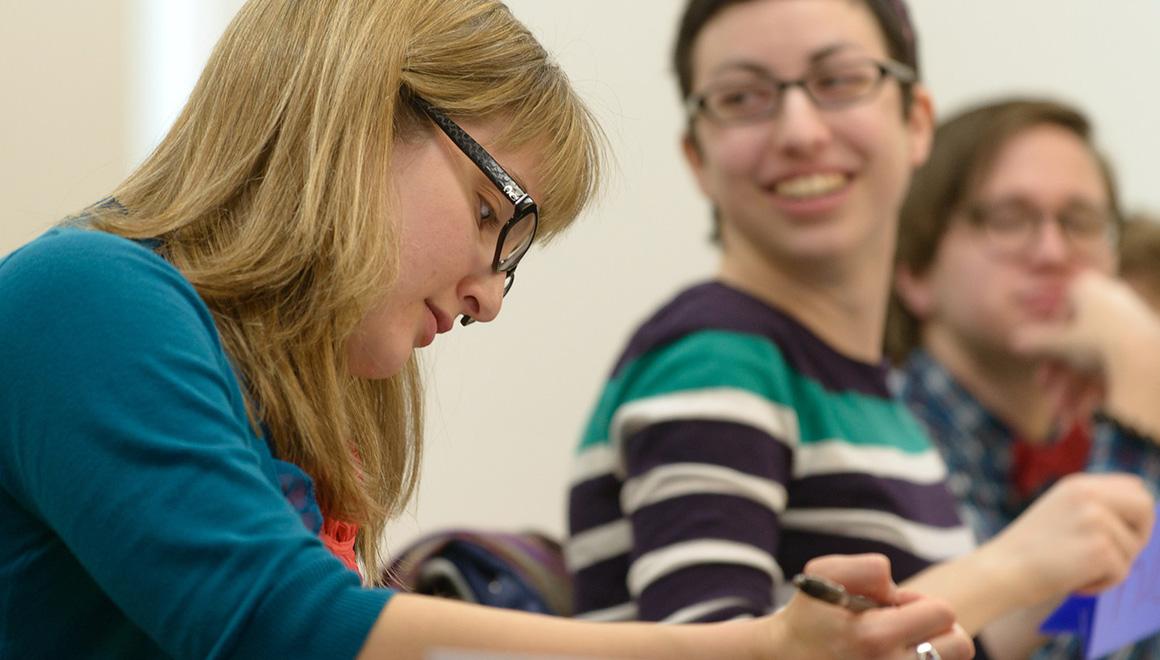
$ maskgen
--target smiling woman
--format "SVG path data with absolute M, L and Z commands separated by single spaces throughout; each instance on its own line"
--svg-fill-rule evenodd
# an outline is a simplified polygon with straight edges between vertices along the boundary
M 718 278 L 680 293 L 637 330 L 616 365 L 582 440 L 571 495 L 571 567 L 576 575 L 577 610 L 593 618 L 661 620 L 719 620 L 771 611 L 790 577 L 818 553 L 886 552 L 898 577 L 907 578 L 934 562 L 969 551 L 971 542 L 942 483 L 939 456 L 888 393 L 878 356 L 896 217 L 912 170 L 925 156 L 931 132 L 930 97 L 915 79 L 917 68 L 906 16 L 889 3 L 839 0 L 690 0 L 677 39 L 675 66 L 691 114 L 683 148 L 698 183 L 715 208 L 722 246 Z

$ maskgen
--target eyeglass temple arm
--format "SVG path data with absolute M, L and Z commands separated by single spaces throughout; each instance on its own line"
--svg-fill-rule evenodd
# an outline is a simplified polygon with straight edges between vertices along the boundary
M 429 116 L 432 120 L 486 175 L 499 190 L 514 204 L 527 197 L 527 193 L 521 187 L 486 151 L 479 143 L 445 114 L 417 95 L 412 95 L 412 101 Z

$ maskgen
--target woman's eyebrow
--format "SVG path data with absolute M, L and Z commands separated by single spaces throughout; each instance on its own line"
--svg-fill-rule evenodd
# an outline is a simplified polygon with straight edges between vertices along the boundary
M 731 70 L 740 70 L 765 76 L 773 76 L 772 72 L 763 64 L 749 59 L 737 59 L 723 62 L 710 72 L 710 78 Z M 809 65 L 813 65 L 845 50 L 859 47 L 854 42 L 838 42 L 823 47 L 810 54 L 808 58 Z
M 853 48 L 858 48 L 858 44 L 851 42 L 836 42 L 836 43 L 826 46 L 812 53 L 809 58 L 810 65 L 816 64 L 825 59 L 842 51 Z

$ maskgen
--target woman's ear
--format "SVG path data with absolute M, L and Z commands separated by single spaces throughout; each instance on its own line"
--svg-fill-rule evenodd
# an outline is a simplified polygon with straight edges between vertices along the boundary
M 933 139 L 934 127 L 934 113 L 933 100 L 927 88 L 921 84 L 917 83 L 912 86 L 912 99 L 907 119 L 908 129 L 910 136 L 910 158 L 912 167 L 917 168 L 924 164 L 929 156 Z
M 684 134 L 681 141 L 682 151 L 701 192 L 707 197 L 710 197 L 709 191 L 706 186 L 706 182 L 704 176 L 704 157 L 702 150 L 693 133 L 692 126 Z

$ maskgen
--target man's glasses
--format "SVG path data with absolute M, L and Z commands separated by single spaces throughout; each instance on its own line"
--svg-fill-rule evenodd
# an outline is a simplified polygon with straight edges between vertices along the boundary
M 485 149 L 445 114 L 420 97 L 412 95 L 411 100 L 414 105 L 425 113 L 472 162 L 478 167 L 514 207 L 514 213 L 500 230 L 491 268 L 496 272 L 505 274 L 503 296 L 507 294 L 513 285 L 516 266 L 533 243 L 538 226 L 538 205 Z M 475 321 L 471 316 L 463 315 L 461 325 L 469 325 Z
M 990 203 L 978 202 L 968 205 L 965 210 L 965 215 L 972 224 L 979 228 L 993 247 L 1004 254 L 1020 254 L 1031 248 L 1040 233 L 1043 223 L 1054 220 L 1073 250 L 1089 255 L 1114 247 L 1117 229 L 1114 213 L 1109 209 L 1082 204 L 1074 204 L 1054 213 L 1049 213 L 1021 200 L 1009 200 Z
M 918 77 L 913 69 L 894 60 L 845 59 L 837 62 L 827 62 L 812 69 L 802 78 L 794 80 L 779 80 L 761 67 L 743 66 L 711 85 L 704 91 L 687 99 L 686 108 L 690 118 L 700 114 L 720 123 L 746 123 L 770 118 L 778 113 L 786 92 L 793 87 L 801 87 L 817 108 L 828 110 L 840 109 L 868 100 L 879 90 L 887 77 L 892 77 L 904 84 L 914 83 Z

